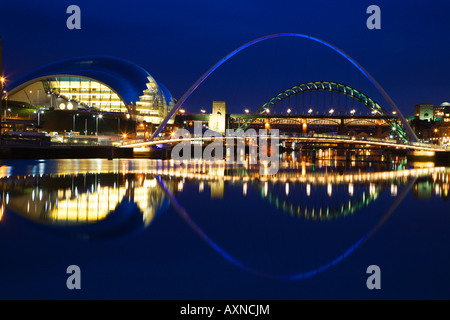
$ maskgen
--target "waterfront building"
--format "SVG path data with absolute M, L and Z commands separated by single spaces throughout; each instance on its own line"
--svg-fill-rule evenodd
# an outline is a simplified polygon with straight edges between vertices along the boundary
M 435 108 L 433 104 L 430 104 L 422 103 L 415 106 L 414 110 L 415 114 L 415 118 L 421 120 L 425 120 L 430 121 L 434 120 L 434 110 Z
M 93 56 L 69 59 L 53 63 L 37 69 L 27 74 L 8 85 L 7 91 L 8 101 L 17 102 L 35 106 L 39 109 L 66 110 L 89 110 L 102 113 L 117 113 L 128 114 L 138 122 L 144 121 L 158 125 L 174 105 L 174 100 L 168 89 L 161 83 L 156 80 L 143 68 L 129 61 L 119 58 L 103 56 Z

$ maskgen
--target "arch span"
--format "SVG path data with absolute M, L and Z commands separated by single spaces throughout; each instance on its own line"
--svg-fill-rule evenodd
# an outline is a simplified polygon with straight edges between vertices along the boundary
M 404 126 L 405 125 L 399 125 L 397 120 L 391 118 L 391 114 L 376 102 L 368 96 L 360 91 L 344 84 L 327 81 L 314 81 L 300 84 L 287 89 L 281 92 L 269 100 L 254 112 L 254 114 L 262 114 L 273 107 L 280 102 L 292 96 L 306 92 L 315 91 L 324 91 L 335 92 L 349 97 L 360 103 L 380 116 L 386 116 L 385 120 L 393 130 L 397 133 L 399 137 L 405 141 L 408 141 L 408 133 Z M 249 119 L 240 127 L 245 131 L 255 119 Z
M 376 88 L 382 95 L 383 97 L 397 113 L 403 125 L 407 130 L 410 140 L 415 142 L 418 141 L 417 137 L 405 118 L 393 101 L 385 91 L 373 77 L 356 61 L 337 47 L 321 39 L 308 35 L 297 33 L 276 33 L 255 39 L 239 47 L 224 57 L 204 73 L 183 95 L 177 102 L 154 132 L 150 139 L 150 142 L 159 135 L 168 122 L 183 104 L 186 100 L 208 76 L 224 63 L 236 54 L 257 43 L 274 38 L 285 37 L 295 37 L 308 39 L 317 42 L 330 48 L 345 58 L 363 74 Z

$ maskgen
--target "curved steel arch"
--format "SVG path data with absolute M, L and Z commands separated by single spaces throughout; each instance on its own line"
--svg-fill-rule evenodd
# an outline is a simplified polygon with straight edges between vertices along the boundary
M 255 113 L 262 113 L 266 110 L 270 108 L 277 103 L 289 97 L 303 92 L 312 91 L 327 91 L 336 92 L 350 97 L 351 98 L 363 103 L 372 110 L 379 111 L 388 115 L 390 114 L 386 111 L 377 103 L 372 99 L 363 93 L 347 85 L 335 82 L 323 81 L 316 81 L 314 82 L 309 82 L 300 84 L 292 87 L 278 94 L 272 98 L 260 107 Z
M 337 47 L 323 40 L 308 35 L 297 33 L 277 33 L 258 38 L 247 43 L 239 47 L 227 55 L 205 72 L 184 94 L 177 102 L 154 132 L 150 139 L 150 142 L 159 135 L 168 122 L 183 104 L 186 100 L 208 76 L 229 59 L 241 51 L 255 44 L 269 39 L 283 37 L 296 37 L 308 39 L 322 44 L 330 48 L 344 57 L 354 66 L 372 83 L 385 99 L 397 113 L 403 125 L 407 131 L 411 141 L 418 141 L 417 137 L 407 121 L 393 101 L 385 91 L 373 77 L 357 62 Z
M 287 119 L 271 119 L 271 122 L 269 123 L 273 124 L 271 123 L 275 124 L 279 124 L 281 120 L 282 121 L 284 121 Z M 289 121 L 292 121 L 297 123 L 302 124 L 302 121 L 298 119 L 289 119 Z
M 375 126 L 376 124 L 377 123 L 373 120 L 363 120 L 367 123 L 371 123 L 370 124 Z M 346 124 L 350 124 L 361 120 L 356 119 L 352 119 L 347 122 L 346 123 Z
M 318 119 L 316 120 L 314 120 L 309 123 L 310 124 L 319 124 L 324 120 Z M 333 123 L 335 124 L 333 125 L 339 125 L 339 121 L 337 120 L 327 120 L 329 121 Z
M 377 112 L 378 115 L 390 117 L 390 113 L 368 96 L 360 91 L 344 84 L 326 81 L 316 81 L 314 82 L 310 82 L 299 84 L 279 93 L 264 104 L 253 113 L 258 114 L 262 114 L 268 110 L 269 110 L 278 103 L 290 97 L 304 92 L 315 91 L 328 91 L 342 94 L 362 103 L 371 110 Z M 389 118 L 384 119 L 392 128 L 404 141 L 408 141 L 408 133 L 404 126 L 398 124 L 398 122 Z M 250 119 L 245 122 L 241 128 L 245 130 L 255 119 Z

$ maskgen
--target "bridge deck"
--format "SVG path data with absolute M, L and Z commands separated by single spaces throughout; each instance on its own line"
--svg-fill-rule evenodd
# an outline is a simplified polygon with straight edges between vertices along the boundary
M 285 135 L 284 134 L 279 136 L 279 141 L 290 141 L 316 143 L 360 144 L 371 146 L 380 146 L 419 151 L 442 152 L 450 152 L 450 147 L 433 145 L 424 143 L 414 142 L 401 142 L 394 140 L 381 139 L 366 137 L 359 138 L 342 135 L 323 134 Z M 120 148 L 136 148 L 156 145 L 165 144 L 170 144 L 179 143 L 183 141 L 211 141 L 211 137 L 189 137 L 181 139 L 171 139 L 147 141 L 137 141 L 121 145 Z

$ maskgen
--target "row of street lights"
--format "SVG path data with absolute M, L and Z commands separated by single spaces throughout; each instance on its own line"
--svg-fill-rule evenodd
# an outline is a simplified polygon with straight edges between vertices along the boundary
M 96 124 L 96 128 L 95 135 L 98 136 L 99 130 L 99 120 L 103 118 L 103 114 L 99 113 L 92 116 L 95 120 Z M 124 136 L 121 132 L 121 126 L 120 117 L 117 117 L 117 126 L 118 134 Z M 76 130 L 76 119 L 79 115 L 78 112 L 77 114 L 73 114 L 73 130 L 71 131 L 75 132 Z M 86 136 L 88 132 L 87 128 L 88 126 L 88 119 L 89 118 L 85 117 L 85 128 L 84 132 Z M 127 121 L 131 118 L 129 114 L 127 114 L 126 117 Z
M 95 134 L 97 137 L 99 130 L 99 119 L 102 119 L 103 117 L 102 113 L 97 115 L 93 115 L 92 117 L 96 119 L 96 129 Z M 80 114 L 73 114 L 73 127 L 72 131 L 75 132 L 76 130 L 76 117 L 80 116 L 78 115 Z M 87 118 L 85 118 L 85 128 L 84 132 L 86 136 L 88 131 L 87 128 Z M 120 127 L 120 123 L 119 121 L 119 125 Z
M 335 113 L 335 109 L 331 109 L 327 112 L 331 115 L 332 115 Z M 356 109 L 353 109 L 348 112 L 352 115 L 353 115 L 356 113 Z M 311 108 L 306 112 L 310 115 L 314 112 L 312 108 Z M 290 114 L 292 111 L 293 110 L 289 108 L 286 110 L 287 114 Z M 250 110 L 246 108 L 247 109 L 244 109 L 245 114 L 249 114 L 250 112 Z M 373 110 L 371 113 L 374 115 L 380 112 L 376 110 Z M 207 113 L 205 109 L 200 109 L 201 113 L 203 114 Z M 184 109 L 180 109 L 180 111 L 183 115 L 185 112 L 185 110 Z M 266 109 L 265 111 L 266 113 L 270 113 L 270 109 Z M 394 115 L 398 114 L 397 113 L 395 110 L 391 113 Z

